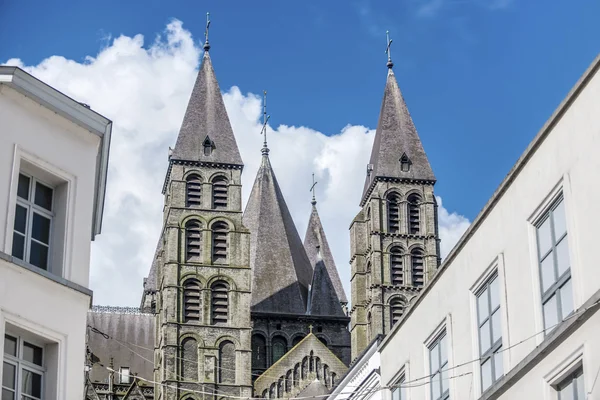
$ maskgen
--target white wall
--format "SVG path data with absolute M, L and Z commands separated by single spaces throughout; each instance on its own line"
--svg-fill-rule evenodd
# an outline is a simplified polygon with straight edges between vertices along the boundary
M 377 349 L 377 343 L 373 343 L 365 352 L 360 359 L 355 361 L 350 370 L 344 375 L 342 380 L 337 385 L 331 394 L 328 399 L 335 400 L 355 399 L 370 400 L 382 400 L 380 368 L 380 355 Z
M 13 222 L 14 218 L 14 200 L 16 196 L 16 179 L 18 175 L 19 163 L 18 155 L 34 159 L 63 177 L 72 180 L 70 187 L 70 200 L 67 213 L 68 235 L 64 244 L 63 277 L 85 287 L 89 285 L 90 240 L 91 236 L 97 154 L 99 150 L 100 138 L 52 112 L 5 85 L 0 85 L 0 251 L 11 254 Z
M 528 338 L 543 330 L 536 249 L 531 219 L 547 201 L 549 195 L 562 186 L 565 201 L 572 276 L 576 309 L 600 289 L 600 257 L 597 242 L 600 219 L 600 153 L 600 76 L 595 75 L 541 143 L 472 236 L 445 266 L 416 308 L 386 339 L 382 346 L 382 384 L 387 385 L 400 368 L 409 362 L 411 380 L 428 375 L 425 342 L 442 322 L 446 321 L 450 348 L 449 367 L 467 363 L 467 365 L 450 370 L 450 396 L 454 399 L 476 399 L 480 393 L 478 363 L 468 363 L 477 357 L 474 305 L 471 290 L 491 266 L 499 265 L 502 309 L 506 311 L 503 321 L 503 347 L 516 346 L 505 352 L 504 367 L 505 373 L 526 357 L 543 339 L 543 335 Z M 600 317 L 594 316 L 506 394 L 501 398 L 545 399 L 547 385 L 542 384 L 540 376 L 556 366 L 575 348 L 584 344 L 589 351 L 584 357 L 584 374 L 587 385 L 593 381 L 599 366 L 600 335 L 594 335 L 600 328 Z M 410 399 L 429 399 L 429 385 L 410 388 Z M 600 398 L 600 388 L 598 384 L 590 398 Z

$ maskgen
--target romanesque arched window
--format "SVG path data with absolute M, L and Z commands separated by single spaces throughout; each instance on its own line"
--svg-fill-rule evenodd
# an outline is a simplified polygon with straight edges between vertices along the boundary
M 228 203 L 228 179 L 222 176 L 216 176 L 212 181 L 212 209 L 227 209 Z
M 185 228 L 185 257 L 186 261 L 193 262 L 201 262 L 202 234 L 202 225 L 199 221 L 195 220 L 191 220 L 186 223 Z
M 201 318 L 201 312 L 202 308 L 200 282 L 196 279 L 192 278 L 186 280 L 183 284 L 183 322 L 200 322 Z
M 300 363 L 296 363 L 294 368 L 293 377 L 293 383 L 294 387 L 298 387 L 300 382 L 300 372 L 301 368 Z
M 292 347 L 293 347 L 299 343 L 305 336 L 303 335 L 298 335 L 294 337 L 292 341 Z
M 400 209 L 400 197 L 398 193 L 392 192 L 387 195 L 387 204 L 388 226 L 388 232 L 393 233 L 399 233 Z
M 316 378 L 320 380 L 322 379 L 322 370 L 321 359 L 318 357 L 316 357 L 315 360 L 315 366 Z
M 420 234 L 420 209 L 421 197 L 417 194 L 411 194 L 407 199 L 407 207 L 408 229 L 408 234 Z
M 212 260 L 213 264 L 222 264 L 227 262 L 228 252 L 228 241 L 229 227 L 227 223 L 222 221 L 217 221 L 212 226 Z
M 372 316 L 370 311 L 367 315 L 367 333 L 368 341 L 372 340 L 371 339 L 371 330 Z
M 181 344 L 181 375 L 183 380 L 194 381 L 198 381 L 198 346 L 197 341 L 193 338 L 189 337 L 184 339 Z
M 277 385 L 276 383 L 272 383 L 269 389 L 269 398 L 272 399 L 277 398 Z
M 331 389 L 330 373 L 330 369 L 328 365 L 326 364 L 324 364 L 323 369 L 323 376 L 324 382 L 328 389 Z
M 396 246 L 390 249 L 390 277 L 392 285 L 404 285 L 404 277 L 403 258 L 404 256 L 403 251 L 400 247 Z
M 235 382 L 236 369 L 235 348 L 234 344 L 230 341 L 222 341 L 219 346 L 219 373 L 218 375 L 219 379 L 219 383 L 225 383 L 234 384 Z
M 202 181 L 200 176 L 196 174 L 191 174 L 186 177 L 186 207 L 201 207 L 201 201 Z
M 390 302 L 390 321 L 392 327 L 395 323 L 399 321 L 403 314 L 404 313 L 405 305 L 401 298 L 395 297 L 397 298 L 393 298 Z
M 252 355 L 252 369 L 267 369 L 267 363 L 266 354 L 267 356 L 266 347 L 266 340 L 262 335 L 258 334 L 254 334 L 251 339 Z
M 411 263 L 412 281 L 412 285 L 416 287 L 422 287 L 424 284 L 424 256 L 423 250 L 419 248 L 416 248 L 411 251 Z
M 287 344 L 286 339 L 280 336 L 277 336 L 272 339 L 272 346 L 271 344 L 272 351 L 272 365 L 276 362 L 286 353 L 287 349 Z
M 227 324 L 228 317 L 229 295 L 228 297 L 229 286 L 226 282 L 220 281 L 215 281 L 211 286 L 211 324 L 216 325 L 220 325 Z
M 320 336 L 318 337 L 319 341 L 321 341 L 326 347 L 327 345 L 328 344 L 326 339 Z
M 289 369 L 286 374 L 285 385 L 285 390 L 287 393 L 291 392 L 293 385 L 293 381 L 292 383 L 293 377 L 293 370 Z
M 301 380 L 303 380 L 307 379 L 309 370 L 309 360 L 308 356 L 305 356 L 302 361 L 301 370 Z

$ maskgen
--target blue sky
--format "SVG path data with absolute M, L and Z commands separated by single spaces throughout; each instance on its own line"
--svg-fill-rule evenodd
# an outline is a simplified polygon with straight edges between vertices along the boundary
M 147 38 L 153 38 L 171 18 L 179 18 L 197 39 L 202 37 L 206 10 L 212 12 L 211 52 L 218 61 L 218 76 L 223 89 L 237 84 L 243 92 L 259 93 L 264 88 L 269 89 L 272 123 L 303 124 L 327 133 L 338 132 L 346 123 L 375 127 L 385 78 L 385 30 L 389 29 L 394 40 L 392 52 L 400 84 L 438 179 L 437 191 L 444 194 L 445 205 L 473 219 L 528 143 L 600 50 L 600 2 L 592 0 L 569 1 L 477 0 L 331 1 L 210 1 L 106 0 L 101 2 L 81 1 L 34 1 L 0 0 L 0 37 L 7 38 L 0 48 L 0 60 L 18 57 L 29 65 L 56 54 L 79 61 L 106 45 L 109 37 L 142 33 Z
M 356 213 L 372 137 L 377 121 L 386 77 L 385 30 L 391 32 L 394 70 L 438 180 L 435 191 L 443 198 L 442 230 L 450 247 L 469 224 L 460 214 L 472 221 L 540 128 L 600 51 L 599 0 L 559 1 L 491 0 L 313 1 L 177 1 L 139 0 L 72 1 L 0 0 L 0 63 L 15 57 L 36 76 L 115 120 L 103 233 L 93 246 L 91 279 L 96 301 L 135 305 L 138 293 L 114 298 L 118 282 L 140 281 L 147 272 L 160 227 L 161 185 L 166 167 L 166 148 L 173 145 L 201 54 L 198 47 L 203 40 L 206 11 L 211 11 L 211 55 L 246 166 L 243 191 L 248 195 L 260 157 L 260 100 L 254 95 L 268 89 L 270 122 L 276 136 L 270 135 L 271 160 L 302 238 L 309 213 L 311 172 L 317 172 L 320 213 L 342 277 L 348 291 L 348 224 Z M 133 36 L 140 34 L 145 37 L 143 52 Z M 183 29 L 177 24 L 167 27 L 174 19 L 183 22 Z M 135 175 L 136 168 L 145 168 L 145 175 Z M 129 269 L 119 268 L 123 264 L 136 266 Z M 323 140 L 321 133 L 334 136 Z M 114 40 L 124 34 L 126 40 Z

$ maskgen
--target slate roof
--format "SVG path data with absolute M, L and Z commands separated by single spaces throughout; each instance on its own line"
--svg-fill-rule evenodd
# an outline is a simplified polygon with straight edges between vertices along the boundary
M 171 156 L 171 160 L 241 165 L 243 164 L 223 100 L 208 51 L 205 51 L 200 68 L 188 105 L 175 146 Z M 207 137 L 213 142 L 213 151 L 208 155 L 204 154 L 204 143 Z
M 338 301 L 342 303 L 348 303 L 348 301 L 331 252 L 315 203 L 313 205 L 304 241 L 304 247 L 316 274 L 316 266 L 318 259 L 318 254 L 319 250 L 326 272 L 335 292 L 335 296 Z
M 104 366 L 108 366 L 112 357 L 114 367 L 117 372 L 120 367 L 129 367 L 132 375 L 136 373 L 139 377 L 149 380 L 153 380 L 153 369 L 155 330 L 155 319 L 153 314 L 136 312 L 132 308 L 118 307 L 105 307 L 111 311 L 96 311 L 100 308 L 95 306 L 96 310 L 88 311 L 87 320 L 88 325 L 95 328 L 109 336 L 108 340 L 103 335 L 90 331 L 88 342 L 89 349 L 100 361 Z M 108 377 L 108 371 L 100 365 L 94 365 L 90 373 L 90 379 L 94 382 L 104 382 Z
M 312 268 L 285 201 L 266 152 L 265 151 L 243 216 L 243 224 L 251 231 L 250 246 L 250 264 L 253 271 L 251 311 L 294 314 L 305 314 L 309 286 L 312 276 Z
M 370 188 L 376 177 L 381 177 L 434 181 L 435 177 L 403 97 L 392 69 L 390 67 L 388 74 L 377 128 L 369 164 L 373 166 L 372 172 L 366 177 L 361 204 L 364 202 Z M 403 154 L 407 155 L 411 164 L 408 172 L 401 171 L 401 165 L 400 160 Z
M 319 258 L 316 264 L 310 289 L 310 295 L 307 309 L 307 313 L 311 315 L 330 316 L 345 316 L 338 297 L 336 294 L 334 286 L 328 270 L 325 265 L 324 260 L 321 259 L 319 254 Z

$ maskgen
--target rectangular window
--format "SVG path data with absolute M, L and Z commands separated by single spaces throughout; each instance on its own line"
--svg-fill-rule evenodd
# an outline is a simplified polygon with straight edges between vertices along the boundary
M 122 384 L 129 384 L 130 382 L 130 368 L 128 367 L 121 367 L 119 373 L 119 378 L 120 376 L 119 382 Z
M 558 400 L 586 400 L 583 376 L 583 370 L 584 369 L 580 368 L 572 373 L 556 386 L 556 390 L 558 394 Z
M 2 379 L 2 400 L 39 400 L 43 399 L 44 358 L 44 349 L 38 346 L 28 342 L 17 336 L 5 335 L 4 340 L 4 355 Z
M 13 237 L 12 254 L 13 256 L 45 270 L 49 269 L 51 229 L 53 217 L 54 189 L 46 184 L 42 183 L 32 176 L 20 173 L 18 181 Z
M 566 220 L 563 197 L 560 197 L 543 216 L 536 228 L 543 309 L 544 326 L 547 333 L 574 311 L 572 287 Z
M 449 392 L 448 361 L 447 336 L 445 330 L 432 344 L 429 348 L 431 384 L 431 396 L 432 400 L 445 400 L 450 398 Z
M 477 294 L 477 309 L 480 362 L 482 386 L 483 393 L 497 380 L 503 375 L 502 342 L 499 284 L 497 275 L 495 275 L 486 282 Z
M 406 381 L 405 376 L 402 376 L 398 381 L 397 383 L 393 385 L 393 388 L 391 392 L 392 396 L 392 400 L 406 400 L 408 399 L 408 395 L 407 393 L 408 389 L 406 386 Z

